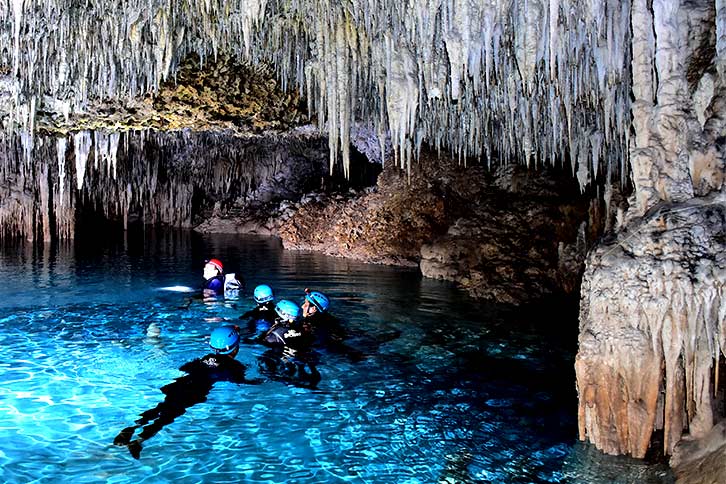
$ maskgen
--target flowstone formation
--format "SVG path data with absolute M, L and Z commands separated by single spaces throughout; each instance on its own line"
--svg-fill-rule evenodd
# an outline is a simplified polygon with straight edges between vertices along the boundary
M 723 299 L 726 270 L 726 198 L 720 194 L 679 204 L 661 205 L 599 246 L 588 258 L 588 267 L 583 280 L 580 323 L 580 345 L 576 363 L 578 383 L 580 436 L 588 439 L 607 452 L 643 457 L 648 449 L 653 430 L 663 430 L 665 451 L 670 454 L 686 428 L 692 436 L 702 436 L 710 430 L 723 411 L 718 404 L 724 400 L 724 385 L 717 366 L 726 349 L 726 306 Z
M 724 383 L 720 374 L 726 342 L 725 265 L 726 207 L 724 192 L 723 120 L 726 114 L 724 99 L 724 61 L 726 57 L 726 10 L 721 2 L 633 1 L 632 8 L 633 135 L 630 152 L 634 187 L 629 210 L 618 220 L 617 232 L 589 255 L 583 281 L 580 320 L 580 346 L 576 364 L 579 398 L 579 435 L 606 452 L 644 457 L 656 429 L 663 431 L 663 452 L 670 455 L 685 432 L 690 440 L 705 436 L 724 415 Z

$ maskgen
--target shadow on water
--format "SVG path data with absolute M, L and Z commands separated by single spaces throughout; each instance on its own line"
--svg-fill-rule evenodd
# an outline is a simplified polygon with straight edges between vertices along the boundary
M 480 304 L 446 283 L 425 279 L 415 270 L 375 266 L 303 252 L 282 251 L 277 239 L 234 235 L 206 236 L 183 231 L 140 231 L 79 236 L 73 243 L 40 247 L 4 247 L 0 256 L 0 342 L 12 364 L 0 365 L 0 440 L 4 442 L 0 478 L 5 482 L 74 482 L 74 476 L 85 475 L 87 483 L 111 480 L 142 481 L 152 475 L 164 481 L 195 482 L 434 482 L 455 483 L 518 482 L 668 482 L 669 475 L 662 465 L 605 456 L 577 442 L 574 360 L 577 342 L 577 301 L 548 300 L 526 307 Z M 139 464 L 112 445 L 113 438 L 138 414 L 164 400 L 159 389 L 179 376 L 178 366 L 207 352 L 207 335 L 222 322 L 238 321 L 239 314 L 252 306 L 251 291 L 259 283 L 271 284 L 277 297 L 301 301 L 305 286 L 326 292 L 350 336 L 346 343 L 360 352 L 360 359 L 321 348 L 319 370 L 322 377 L 316 392 L 272 380 L 260 385 L 217 384 L 202 404 L 196 405 L 146 443 Z M 199 287 L 204 259 L 221 258 L 227 271 L 243 274 L 247 290 L 236 300 L 188 303 L 188 295 L 159 290 L 169 286 Z M 250 378 L 264 378 L 257 363 L 265 348 L 247 344 L 236 358 L 249 369 Z

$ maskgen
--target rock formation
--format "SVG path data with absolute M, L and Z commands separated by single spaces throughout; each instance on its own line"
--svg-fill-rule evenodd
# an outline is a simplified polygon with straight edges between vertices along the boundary
M 726 276 L 726 207 L 722 193 L 693 200 L 679 204 L 663 204 L 598 246 L 590 255 L 583 280 L 580 323 L 580 346 L 576 366 L 578 378 L 580 437 L 588 439 L 607 452 L 642 457 L 648 449 L 653 430 L 663 429 L 665 451 L 670 454 L 686 428 L 692 436 L 701 436 L 710 430 L 718 416 L 718 400 L 723 398 L 723 381 L 719 382 L 717 364 L 726 347 L 726 306 L 723 302 Z
M 726 421 L 723 421 L 711 429 L 707 434 L 700 439 L 687 438 L 681 441 L 675 449 L 671 463 L 674 469 L 678 483 L 699 484 L 713 484 L 726 482 L 726 440 Z
M 131 131 L 118 134 L 96 131 L 78 131 L 73 135 L 37 136 L 27 163 L 18 142 L 0 145 L 0 154 L 10 161 L 0 175 L 0 236 L 47 240 L 55 236 L 71 238 L 75 229 L 77 211 L 89 210 L 126 227 L 130 221 L 190 228 L 199 223 L 200 217 L 244 199 L 268 200 L 299 197 L 327 172 L 327 147 L 317 134 L 303 131 L 292 131 L 283 135 L 232 136 L 227 132 L 203 132 L 181 131 L 169 133 L 153 131 Z
M 724 245 L 726 230 L 722 144 L 723 94 L 723 28 L 726 12 L 720 3 L 654 1 L 651 9 L 646 1 L 632 3 L 633 49 L 633 136 L 630 151 L 635 192 L 615 234 L 590 254 L 583 282 L 580 321 L 580 348 L 577 359 L 580 435 L 608 453 L 627 453 L 640 458 L 646 454 L 654 429 L 664 430 L 664 453 L 670 454 L 685 431 L 693 438 L 704 436 L 722 417 L 723 385 L 718 369 L 725 350 L 726 325 Z
M 370 0 L 352 3 L 332 3 L 327 1 L 249 0 L 132 0 L 121 3 L 103 0 L 81 5 L 70 0 L 14 0 L 3 3 L 0 17 L 0 69 L 0 110 L 3 125 L 32 134 L 40 117 L 83 113 L 98 101 L 116 99 L 124 103 L 157 91 L 165 81 L 175 80 L 183 60 L 194 54 L 204 67 L 227 55 L 257 64 L 268 63 L 279 76 L 282 91 L 303 93 L 311 119 L 329 135 L 330 161 L 340 160 L 347 173 L 352 126 L 359 120 L 372 124 L 382 145 L 390 134 L 395 158 L 406 168 L 425 143 L 460 157 L 481 157 L 491 163 L 553 163 L 567 160 L 583 186 L 601 176 L 626 176 L 630 82 L 629 69 L 630 3 L 611 0 L 569 4 L 554 0 L 472 2 L 467 0 L 405 2 Z
M 719 417 L 717 403 L 723 400 L 717 369 L 723 350 L 723 229 L 726 9 L 723 0 L 591 0 L 587 2 L 446 0 L 330 2 L 323 0 L 146 0 L 78 2 L 67 0 L 7 0 L 0 9 L 0 236 L 72 237 L 77 210 L 83 206 L 125 223 L 132 218 L 189 226 L 197 214 L 219 216 L 249 196 L 271 201 L 292 185 L 286 171 L 296 163 L 310 168 L 295 193 L 321 185 L 320 140 L 327 140 L 327 168 L 350 176 L 356 126 L 368 126 L 378 143 L 366 143 L 366 154 L 383 161 L 390 142 L 393 161 L 410 175 L 425 147 L 467 165 L 472 159 L 490 168 L 511 165 L 567 166 L 582 190 L 604 200 L 606 209 L 593 208 L 612 235 L 590 254 L 583 282 L 580 351 L 577 362 L 581 436 L 608 452 L 643 456 L 655 427 L 665 430 L 665 452 L 670 453 L 685 429 L 691 436 L 705 435 Z M 422 247 L 427 273 L 446 277 L 466 271 L 440 261 L 441 254 L 463 250 L 457 237 L 464 232 L 488 234 L 462 220 L 451 228 L 439 217 L 447 210 L 432 197 L 424 204 L 431 218 L 393 221 L 402 234 L 425 230 L 442 236 Z M 490 248 L 465 247 L 471 274 L 451 277 L 475 279 Z M 366 204 L 386 209 L 374 191 L 341 206 L 354 212 Z M 367 227 L 363 223 L 330 228 L 348 240 Z M 277 227 L 292 242 L 299 239 L 294 221 Z M 313 121 L 320 132 L 308 133 L 299 126 Z M 619 193 L 631 193 L 627 206 L 616 203 Z M 566 262 L 569 249 L 563 246 L 556 260 Z M 398 202 L 407 203 L 403 188 Z
M 164 83 L 155 95 L 127 102 L 108 100 L 90 105 L 86 111 L 65 116 L 38 115 L 34 136 L 22 132 L 0 134 L 0 236 L 47 240 L 53 237 L 70 238 L 74 234 L 77 211 L 90 208 L 108 219 L 122 222 L 125 228 L 131 218 L 150 224 L 160 223 L 181 227 L 191 227 L 216 207 L 230 205 L 241 198 L 265 201 L 299 196 L 325 175 L 328 156 L 324 140 L 315 130 L 301 125 L 304 119 L 297 96 L 282 93 L 268 70 L 261 66 L 255 68 L 227 60 L 207 63 L 207 70 L 199 71 L 199 60 L 191 56 L 181 67 L 176 82 Z
M 352 258 L 370 263 L 420 267 L 423 276 L 453 281 L 477 298 L 513 304 L 536 300 L 550 295 L 577 294 L 586 251 L 600 231 L 598 215 L 591 213 L 588 196 L 579 194 L 576 182 L 566 174 L 556 175 L 552 169 L 534 173 L 521 166 L 511 165 L 490 173 L 478 166 L 466 166 L 425 153 L 409 174 L 389 164 L 378 178 L 376 185 L 360 190 L 309 193 L 298 200 L 261 204 L 251 197 L 219 211 L 195 229 L 205 232 L 232 232 L 277 235 L 287 250 L 313 250 L 334 256 Z

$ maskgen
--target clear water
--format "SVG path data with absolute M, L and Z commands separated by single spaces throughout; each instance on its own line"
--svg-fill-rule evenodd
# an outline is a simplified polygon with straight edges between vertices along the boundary
M 308 253 L 282 251 L 274 239 L 222 236 L 204 237 L 186 232 L 144 233 L 129 235 L 84 237 L 69 246 L 39 248 L 5 247 L 0 254 L 0 475 L 0 482 L 222 483 L 227 482 L 280 483 L 669 482 L 664 466 L 606 456 L 576 441 L 576 399 L 573 368 L 576 334 L 574 311 L 564 312 L 562 307 L 515 308 L 481 305 L 446 283 L 422 279 L 415 271 L 361 264 Z M 224 320 L 234 320 L 252 304 L 249 294 L 256 284 L 269 283 L 279 296 L 299 300 L 304 287 L 322 290 L 333 298 L 333 311 L 353 334 L 349 343 L 367 355 L 360 363 L 321 350 L 322 380 L 315 391 L 268 379 L 261 385 L 216 384 L 207 398 L 145 443 L 139 461 L 132 458 L 126 448 L 112 445 L 114 435 L 164 398 L 159 388 L 182 374 L 176 369 L 185 362 L 207 353 L 206 335 Z M 242 299 L 211 303 L 188 301 L 188 295 L 161 290 L 168 286 L 198 286 L 204 258 L 215 256 L 247 279 L 247 292 Z M 264 378 L 256 364 L 263 348 L 243 346 L 238 359 L 248 366 L 248 376 Z M 146 336 L 150 324 L 160 328 L 159 338 Z

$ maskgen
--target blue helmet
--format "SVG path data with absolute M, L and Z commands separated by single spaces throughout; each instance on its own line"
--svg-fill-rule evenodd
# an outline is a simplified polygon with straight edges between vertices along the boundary
M 316 307 L 318 311 L 322 312 L 326 312 L 330 306 L 330 302 L 328 297 L 322 293 L 317 291 L 311 291 L 306 293 L 305 299 Z
M 275 307 L 276 312 L 283 320 L 290 321 L 294 321 L 298 319 L 300 315 L 301 311 L 300 307 L 295 303 L 291 301 L 287 300 L 280 300 Z
M 209 344 L 212 349 L 214 349 L 217 354 L 229 354 L 239 347 L 240 337 L 237 328 L 234 326 L 227 325 L 214 329 L 211 334 Z
M 255 301 L 259 304 L 274 300 L 273 292 L 271 287 L 263 284 L 264 285 L 259 285 L 254 289 L 253 296 Z

